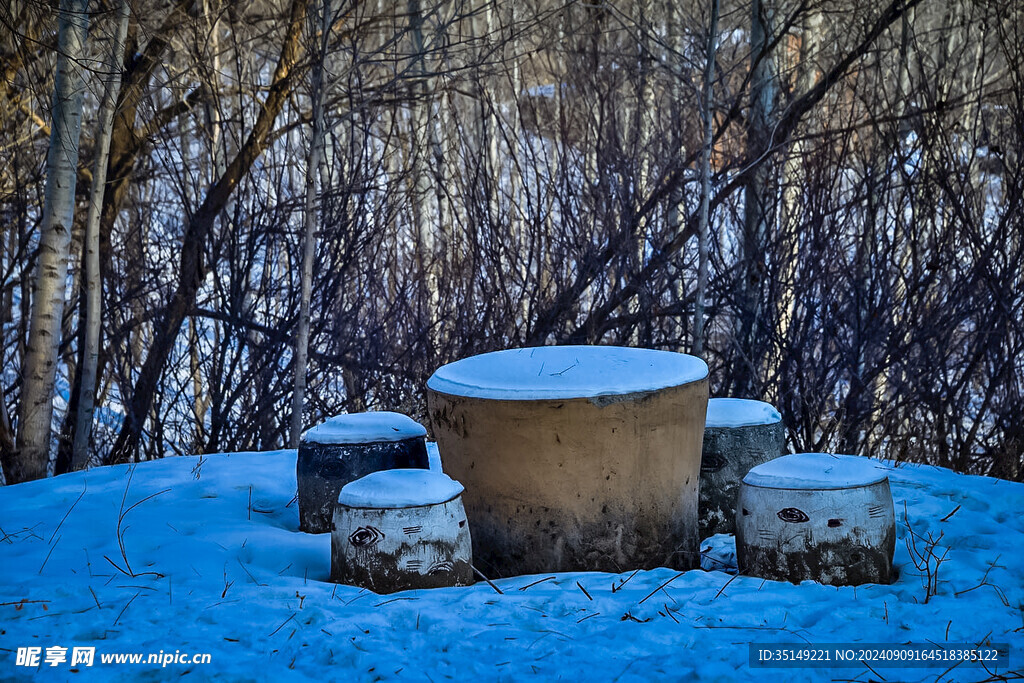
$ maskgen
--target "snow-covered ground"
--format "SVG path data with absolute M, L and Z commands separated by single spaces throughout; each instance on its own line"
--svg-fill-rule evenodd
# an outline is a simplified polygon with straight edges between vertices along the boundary
M 896 584 L 838 588 L 807 583 L 798 586 L 735 576 L 733 537 L 717 536 L 704 543 L 706 569 L 679 574 L 667 569 L 617 575 L 592 573 L 528 576 L 502 580 L 463 588 L 414 591 L 384 596 L 328 582 L 330 537 L 299 534 L 295 494 L 295 451 L 172 458 L 131 467 L 108 467 L 0 489 L 0 680 L 164 680 L 181 676 L 197 680 L 423 680 L 787 680 L 937 680 L 948 667 L 932 668 L 838 668 L 752 669 L 748 664 L 748 643 L 1010 643 L 1010 670 L 1024 670 L 1024 517 L 1024 485 L 920 466 L 901 466 L 890 471 L 899 529 L 896 561 L 900 574 Z M 924 579 L 905 544 L 904 503 L 921 552 L 929 535 L 946 558 L 938 567 L 937 594 L 928 598 Z M 121 653 L 211 655 L 209 664 L 104 664 L 101 656 Z M 981 681 L 991 676 L 984 669 L 958 666 L 940 680 Z M 17 666 L 18 648 L 39 647 L 40 668 Z M 95 648 L 93 666 L 70 665 L 75 647 Z M 44 659 L 65 647 L 67 660 L 50 667 Z

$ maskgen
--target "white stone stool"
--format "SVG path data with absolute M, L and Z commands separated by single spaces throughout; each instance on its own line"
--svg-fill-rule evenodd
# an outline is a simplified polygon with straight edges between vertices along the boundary
M 886 467 L 864 457 L 815 453 L 802 453 L 781 457 L 753 468 L 743 479 L 737 505 L 736 529 L 737 559 L 741 574 L 794 583 L 807 580 L 833 585 L 856 585 L 866 583 L 891 583 L 896 534 L 894 511 Z
M 786 432 L 779 413 L 772 405 L 761 401 L 733 398 L 713 398 L 709 400 L 703 440 L 699 492 L 699 526 L 701 539 L 720 533 L 731 534 L 735 532 L 735 513 L 737 496 L 742 478 L 754 467 L 781 456 L 784 452 Z
M 324 533 L 330 531 L 331 520 L 339 493 L 344 485 L 372 472 L 397 468 L 428 468 L 428 455 L 425 441 L 426 429 L 410 418 L 398 413 L 380 411 L 338 415 L 307 431 L 303 436 L 298 450 L 296 469 L 300 530 L 309 533 Z
M 381 593 L 412 589 L 469 585 L 473 582 L 471 537 L 461 497 L 464 487 L 441 472 L 416 469 L 397 469 L 374 472 L 344 486 L 339 496 L 333 519 L 332 538 L 331 581 L 359 586 Z

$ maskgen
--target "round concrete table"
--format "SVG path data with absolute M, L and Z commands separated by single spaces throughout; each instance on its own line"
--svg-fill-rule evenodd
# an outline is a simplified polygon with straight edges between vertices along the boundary
M 496 577 L 555 571 L 621 571 L 662 566 L 684 569 L 698 566 L 697 495 L 703 431 L 708 397 L 707 366 L 702 360 L 684 354 L 623 347 L 563 346 L 500 351 L 464 359 L 439 368 L 428 382 L 428 412 L 447 472 L 466 486 L 463 499 L 474 538 L 474 560 L 479 570 Z

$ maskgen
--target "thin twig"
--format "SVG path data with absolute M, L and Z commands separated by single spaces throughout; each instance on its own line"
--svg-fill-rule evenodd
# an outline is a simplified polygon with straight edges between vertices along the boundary
M 297 611 L 290 616 L 271 633 L 266 637 L 271 637 L 281 630 L 284 626 L 294 619 L 297 614 Z
M 553 580 L 557 578 L 556 576 L 550 576 L 545 578 L 535 581 L 529 584 L 518 589 L 520 591 L 524 591 L 531 587 L 547 581 Z
M 240 559 L 236 558 L 239 565 L 247 575 L 254 584 L 258 586 L 265 586 L 268 584 L 261 583 L 257 580 L 249 570 L 243 564 Z
M 883 681 L 888 680 L 880 674 L 865 661 L 861 659 L 861 663 L 874 673 L 879 679 Z
M 641 600 L 638 604 L 642 604 L 651 597 L 655 594 L 660 591 L 676 579 L 684 575 L 685 572 L 680 572 L 663 583 L 659 586 L 653 591 Z
M 46 556 L 37 573 L 37 574 L 41 575 L 43 569 L 48 561 L 61 537 L 58 536 L 57 543 L 52 544 Z
M 625 584 L 629 582 L 640 570 L 638 569 L 633 572 L 630 576 L 623 580 L 616 586 L 614 581 L 610 592 L 614 593 L 623 588 Z
M 81 493 L 65 514 L 55 529 L 48 542 L 52 543 L 55 536 L 73 510 L 84 496 L 87 489 L 87 483 Z
M 499 594 L 505 594 L 495 584 L 474 566 L 470 565 L 475 574 L 485 581 Z
M 122 498 L 116 530 L 119 549 L 124 563 L 124 570 L 108 557 L 104 556 L 114 567 L 133 578 L 140 576 L 151 575 L 161 579 L 163 575 L 157 572 L 150 572 L 134 573 L 127 559 L 123 538 L 128 527 L 123 527 L 124 519 L 132 510 L 151 499 L 168 492 L 172 489 L 167 488 L 144 497 L 126 509 L 125 504 L 135 468 L 130 466 L 128 480 Z
M 142 592 L 137 592 L 124 606 L 119 613 L 113 622 L 113 626 L 116 626 L 119 620 L 124 613 L 130 605 Z
M 375 604 L 374 606 L 375 608 L 380 607 L 393 602 L 400 601 L 414 601 L 419 598 L 413 597 L 397 597 Z
M 959 503 L 953 510 L 939 521 L 944 522 L 951 518 L 962 506 Z
M 721 587 L 712 600 L 713 601 L 719 597 L 723 592 L 739 575 L 734 575 Z

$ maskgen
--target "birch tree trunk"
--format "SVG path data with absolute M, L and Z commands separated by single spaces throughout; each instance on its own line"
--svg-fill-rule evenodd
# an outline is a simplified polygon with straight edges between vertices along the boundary
M 785 345 L 794 317 L 796 301 L 795 280 L 800 244 L 799 226 L 801 221 L 805 161 L 808 145 L 803 139 L 795 139 L 782 167 L 782 196 L 779 224 L 785 249 L 777 274 L 778 295 L 773 323 L 774 331 L 771 350 L 762 369 L 763 376 L 768 379 L 778 372 L 786 351 Z M 817 85 L 820 75 L 818 64 L 824 36 L 823 14 L 816 10 L 808 10 L 803 19 L 794 91 L 794 97 L 799 97 Z M 779 381 L 767 381 L 767 399 L 777 404 L 781 399 L 778 393 L 780 385 Z
M 489 168 L 493 179 L 488 198 L 489 221 L 496 225 L 501 219 L 501 204 L 502 168 L 499 150 L 500 137 L 497 110 L 498 92 L 493 86 L 489 88 L 481 70 L 478 65 L 477 82 L 480 112 L 480 142 L 487 150 Z M 484 2 L 485 25 L 484 32 L 486 42 L 478 59 L 482 64 L 490 47 L 495 33 L 501 33 L 502 29 L 495 2 Z
M 7 484 L 46 477 L 49 457 L 54 388 L 68 268 L 68 260 L 75 203 L 75 192 L 83 93 L 82 67 L 79 61 L 84 54 L 88 28 L 87 0 L 60 0 L 57 68 L 54 89 L 51 137 L 47 160 L 47 174 L 36 277 L 34 281 L 29 335 L 22 370 L 22 390 L 18 413 L 17 438 L 14 452 L 4 452 L 3 463 Z
M 654 118 L 656 114 L 655 93 L 655 71 L 654 42 L 651 37 L 655 30 L 656 20 L 650 0 L 640 0 L 637 4 L 637 15 L 635 21 L 638 28 L 636 57 L 639 83 L 634 116 L 636 131 L 635 137 L 636 173 L 635 193 L 638 199 L 647 196 L 654 152 L 652 148 Z M 630 314 L 646 313 L 641 316 L 642 322 L 634 327 L 630 335 L 630 344 L 638 346 L 648 346 L 652 344 L 651 297 L 646 288 L 640 288 L 638 294 L 630 299 L 629 308 Z M 636 230 L 628 255 L 627 271 L 631 277 L 642 270 L 646 259 L 646 248 L 649 240 L 650 226 L 649 215 L 641 213 L 637 221 Z
M 743 279 L 741 283 L 738 340 L 742 353 L 748 360 L 747 366 L 734 368 L 734 386 L 739 395 L 754 395 L 757 382 L 756 374 L 761 365 L 754 356 L 759 345 L 757 334 L 762 313 L 762 290 L 766 267 L 764 249 L 773 221 L 775 198 L 771 186 L 771 169 L 767 158 L 770 152 L 772 129 L 777 97 L 777 84 L 775 78 L 774 57 L 769 51 L 772 13 L 764 0 L 754 0 L 751 4 L 751 52 L 752 68 L 750 113 L 747 130 L 746 163 L 753 167 L 744 189 L 744 214 L 743 235 L 741 239 Z
M 14 435 L 13 430 L 5 401 L 2 395 L 0 395 L 0 452 L 5 453 L 12 452 L 15 445 Z
M 409 0 L 408 9 L 413 65 L 410 71 L 417 79 L 413 90 L 414 100 L 411 105 L 409 150 L 412 196 L 411 206 L 415 228 L 416 252 L 422 280 L 418 305 L 427 307 L 420 319 L 427 321 L 429 345 L 435 347 L 438 340 L 440 265 L 436 238 L 431 217 L 440 216 L 441 208 L 437 202 L 439 193 L 433 186 L 435 175 L 430 169 L 430 157 L 435 148 L 434 124 L 431 120 L 433 107 L 432 79 L 427 74 L 425 41 L 423 34 L 423 16 L 419 0 Z
M 226 151 L 222 132 L 221 105 L 218 100 L 221 90 L 221 37 L 220 4 L 211 0 L 203 0 L 202 9 L 209 41 L 209 68 L 202 74 L 203 86 L 209 95 L 203 99 L 203 116 L 207 125 L 209 156 L 203 158 L 203 167 L 207 170 L 206 181 L 212 183 L 224 174 L 226 167 Z M 204 381 L 201 364 L 201 348 L 200 325 L 195 316 L 190 316 L 188 330 L 191 385 L 191 407 L 195 422 L 192 453 L 202 453 L 208 442 L 206 416 L 212 402 L 208 381 Z M 231 218 L 233 202 L 229 199 L 219 217 L 222 225 Z M 222 325 L 220 321 L 214 320 L 209 322 L 216 328 Z
M 319 8 L 319 25 L 313 34 L 319 33 L 319 48 L 316 62 L 311 75 L 312 123 L 312 140 L 307 162 L 304 205 L 304 228 L 301 271 L 300 298 L 300 310 L 296 336 L 295 359 L 295 371 L 289 434 L 289 448 L 297 448 L 300 441 L 306 384 L 310 327 L 310 305 L 313 263 L 316 241 L 315 231 L 319 216 L 316 205 L 317 193 L 317 182 L 323 154 L 324 136 L 323 76 L 331 18 L 331 0 L 321 0 Z
M 97 123 L 96 146 L 91 190 L 83 244 L 85 295 L 85 317 L 81 324 L 85 329 L 80 391 L 72 451 L 72 470 L 84 469 L 88 463 L 88 448 L 94 415 L 101 321 L 101 300 L 102 288 L 99 257 L 99 224 L 105 188 L 116 94 L 120 88 L 122 63 L 130 11 L 127 0 L 120 0 L 117 9 L 117 26 L 109 60 L 108 76 L 105 84 Z

